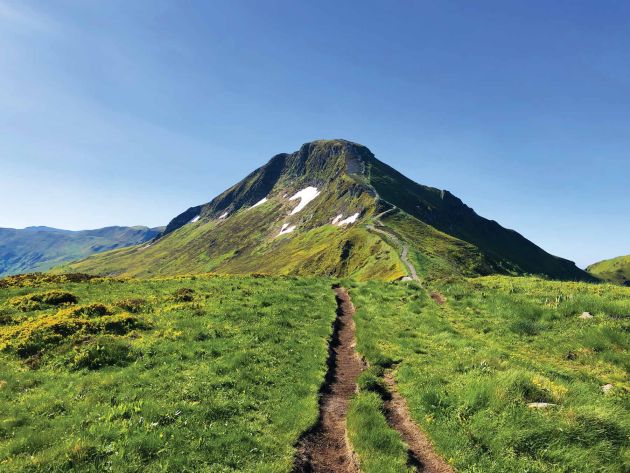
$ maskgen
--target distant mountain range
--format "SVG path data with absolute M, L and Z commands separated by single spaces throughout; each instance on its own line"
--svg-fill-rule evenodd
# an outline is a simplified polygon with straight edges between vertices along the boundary
M 405 277 L 427 277 L 457 274 L 470 276 L 495 273 L 516 274 L 538 274 L 563 280 L 595 280 L 570 261 L 551 255 L 515 231 L 478 215 L 450 192 L 418 184 L 379 160 L 364 146 L 344 140 L 327 140 L 307 143 L 294 153 L 276 155 L 267 163 L 207 203 L 194 206 L 172 219 L 157 241 L 97 254 L 82 261 L 64 266 L 61 271 L 76 271 L 109 275 L 130 275 L 143 276 L 206 272 L 352 276 L 361 279 L 376 278 L 390 280 Z
M 587 272 L 602 280 L 619 284 L 630 286 L 630 255 L 626 255 L 610 259 L 605 260 L 592 264 L 586 268 Z
M 153 239 L 163 231 L 165 227 L 149 228 L 141 226 L 131 227 L 108 227 L 94 230 L 74 231 L 53 228 L 42 226 L 35 226 L 21 229 L 0 228 L 0 276 L 27 272 L 46 271 L 55 266 L 71 261 L 84 258 L 96 253 L 141 243 Z

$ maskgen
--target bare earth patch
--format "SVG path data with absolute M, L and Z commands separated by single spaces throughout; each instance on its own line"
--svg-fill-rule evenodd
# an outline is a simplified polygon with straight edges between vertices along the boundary
M 335 287 L 338 308 L 332 340 L 330 345 L 329 366 L 320 401 L 320 417 L 314 428 L 304 434 L 299 443 L 293 472 L 359 473 L 359 468 L 348 439 L 346 421 L 349 402 L 351 398 L 357 391 L 357 379 L 364 367 L 363 363 L 357 355 L 355 349 L 355 326 L 352 319 L 355 309 L 345 288 Z
M 395 381 L 391 373 L 385 373 L 384 379 L 389 389 L 391 398 L 384 400 L 386 416 L 390 425 L 398 431 L 409 449 L 409 463 L 422 473 L 453 473 L 454 471 L 450 465 L 441 457 L 435 452 L 431 443 L 427 437 L 411 419 L 405 399 L 398 393 Z

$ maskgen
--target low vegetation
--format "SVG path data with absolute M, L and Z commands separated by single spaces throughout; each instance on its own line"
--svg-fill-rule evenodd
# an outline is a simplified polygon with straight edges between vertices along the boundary
M 111 471 L 147 472 L 156 471 L 198 472 L 203 471 L 288 471 L 292 464 L 296 439 L 317 419 L 317 393 L 326 370 L 327 346 L 336 307 L 329 280 L 315 279 L 194 276 L 140 281 L 134 280 L 35 275 L 0 279 L 0 471 L 14 472 Z M 41 305 L 24 308 L 22 301 L 34 301 Z
M 326 372 L 327 349 L 336 307 L 329 278 L 189 276 L 137 280 L 66 275 L 34 275 L 0 279 L 0 470 L 13 472 L 76 471 L 213 471 L 290 472 L 298 438 L 316 422 L 318 392 Z M 356 307 L 357 349 L 370 365 L 359 378 L 359 389 L 348 409 L 348 436 L 364 473 L 413 471 L 404 442 L 385 417 L 383 401 L 389 393 L 382 376 L 391 371 L 414 419 L 433 441 L 436 450 L 459 472 L 621 472 L 630 470 L 630 336 L 630 288 L 611 285 L 546 281 L 538 278 L 493 276 L 471 279 L 456 277 L 413 283 L 345 280 Z
M 433 281 L 427 289 L 411 284 L 354 283 L 351 293 L 357 308 L 356 316 L 358 348 L 378 375 L 379 370 L 393 370 L 401 393 L 406 397 L 413 419 L 431 436 L 437 450 L 459 471 L 478 472 L 532 471 L 543 472 L 617 472 L 630 470 L 629 436 L 630 432 L 630 336 L 630 289 L 607 285 L 552 282 L 534 278 L 493 277 L 468 280 Z M 360 457 L 379 456 L 374 452 L 364 453 L 371 445 L 385 455 L 392 455 L 388 442 L 374 443 L 371 438 L 389 438 L 393 432 L 387 425 L 372 421 L 381 414 L 375 396 L 371 396 L 372 406 L 364 402 L 360 416 L 375 425 L 370 438 L 362 439 L 356 447 Z M 363 393 L 379 391 L 378 376 L 372 376 L 371 382 L 363 386 Z
M 594 276 L 602 280 L 623 285 L 630 286 L 630 255 L 626 255 L 598 262 L 587 267 L 587 271 Z

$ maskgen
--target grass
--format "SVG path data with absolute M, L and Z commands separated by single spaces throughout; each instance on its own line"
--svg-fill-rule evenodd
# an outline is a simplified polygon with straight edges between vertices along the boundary
M 630 285 L 630 255 L 626 255 L 610 259 L 601 261 L 597 263 L 593 264 L 586 268 L 589 273 L 598 278 L 610 282 L 620 284 Z
M 245 274 L 258 273 L 282 275 L 352 277 L 361 280 L 376 278 L 393 281 L 405 274 L 396 249 L 358 225 L 344 228 L 329 224 L 336 214 L 362 211 L 371 212 L 375 201 L 364 193 L 356 197 L 346 195 L 352 185 L 340 179 L 321 192 L 330 197 L 319 196 L 303 211 L 291 217 L 286 217 L 295 202 L 282 197 L 284 188 L 274 191 L 268 202 L 255 208 L 242 208 L 223 220 L 204 220 L 183 226 L 148 246 L 144 245 L 107 252 L 61 267 L 59 271 L 146 277 L 165 276 L 184 273 L 211 272 L 225 274 Z M 289 235 L 278 236 L 282 224 L 289 221 L 299 227 Z
M 348 414 L 348 429 L 350 441 L 360 460 L 360 465 L 362 473 L 390 473 L 409 472 L 414 471 L 407 466 L 407 450 L 399 434 L 389 427 L 383 411 L 382 398 L 385 388 L 379 376 L 379 371 L 369 367 L 358 379 L 359 391 L 351 402 Z
M 102 278 L 70 274 L 17 276 L 0 281 L 0 470 L 13 472 L 112 471 L 220 471 L 285 472 L 291 469 L 296 441 L 317 419 L 317 394 L 326 371 L 327 345 L 336 308 L 328 278 L 211 276 L 207 275 L 144 279 Z M 492 276 L 473 279 L 426 279 L 424 284 L 345 280 L 356 307 L 357 349 L 371 366 L 359 378 L 359 391 L 351 402 L 347 420 L 349 438 L 364 472 L 408 472 L 406 448 L 398 433 L 389 426 L 383 412 L 383 371 L 392 370 L 413 418 L 431 438 L 437 451 L 460 472 L 630 472 L 630 318 L 630 287 L 563 282 L 527 277 Z M 437 290 L 447 301 L 440 306 L 428 295 Z M 549 403 L 545 409 L 530 409 L 528 403 Z M 594 316 L 590 319 L 578 318 L 585 310 Z
M 628 441 L 630 434 L 630 335 L 630 289 L 615 286 L 554 282 L 538 279 L 494 276 L 470 280 L 433 281 L 427 289 L 414 284 L 354 283 L 351 292 L 356 308 L 358 349 L 374 367 L 393 367 L 401 394 L 406 397 L 413 419 L 429 434 L 437 450 L 460 471 L 473 472 L 617 472 L 630 470 Z M 429 291 L 440 291 L 448 301 L 440 306 L 428 297 Z M 378 416 L 380 407 L 375 397 L 364 418 Z M 531 409 L 527 403 L 544 402 L 554 404 L 546 409 Z M 595 316 L 585 321 L 577 316 L 588 310 Z M 370 441 L 362 440 L 358 451 L 368 448 Z M 606 395 L 601 387 L 609 383 L 614 386 Z M 388 427 L 382 426 L 378 430 L 386 432 Z
M 298 436 L 317 420 L 317 392 L 326 370 L 327 344 L 336 307 L 329 280 L 317 279 L 196 276 L 145 280 L 57 277 L 45 275 L 1 280 L 0 300 L 0 470 L 13 472 L 112 471 L 138 472 L 177 471 L 244 471 L 289 472 Z M 76 299 L 23 311 L 12 303 L 16 298 L 33 299 L 33 295 L 69 293 Z

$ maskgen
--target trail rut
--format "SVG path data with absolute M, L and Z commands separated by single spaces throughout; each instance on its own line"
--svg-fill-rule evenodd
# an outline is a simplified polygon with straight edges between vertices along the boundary
M 298 444 L 298 449 L 293 469 L 294 473 L 312 472 L 317 473 L 359 473 L 358 465 L 348 440 L 346 422 L 349 401 L 357 390 L 357 379 L 364 367 L 355 350 L 355 327 L 352 319 L 355 309 L 346 290 L 340 287 L 334 287 L 338 308 L 330 346 L 329 367 L 320 400 L 320 417 L 314 428 L 304 434 Z
M 454 473 L 452 467 L 441 457 L 435 452 L 431 443 L 428 438 L 412 420 L 405 399 L 398 393 L 395 381 L 393 375 L 389 372 L 384 375 L 384 380 L 388 387 L 390 397 L 384 400 L 385 411 L 387 420 L 391 427 L 398 431 L 408 448 L 409 464 L 415 468 L 418 473 Z

